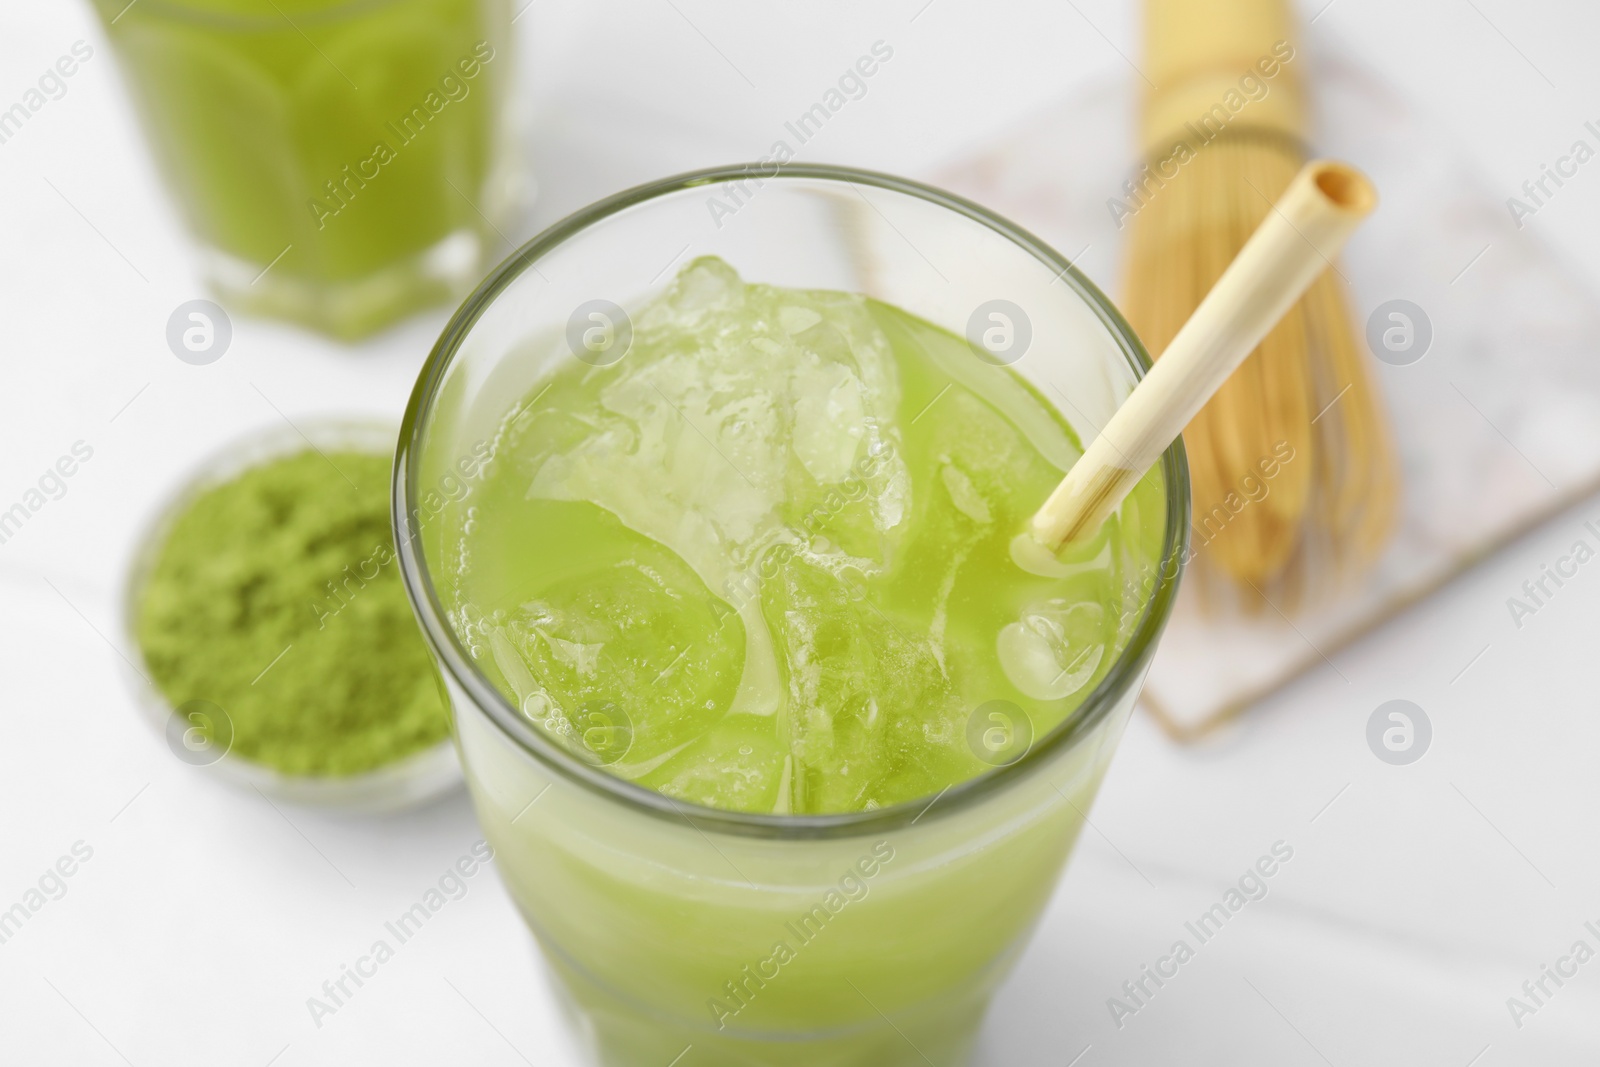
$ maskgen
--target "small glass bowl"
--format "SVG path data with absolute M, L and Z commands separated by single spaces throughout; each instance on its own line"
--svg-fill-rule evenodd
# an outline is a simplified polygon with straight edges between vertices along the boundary
M 453 737 L 374 770 L 345 776 L 293 776 L 194 740 L 195 715 L 206 715 L 206 702 L 190 701 L 177 710 L 144 674 L 143 652 L 137 637 L 137 610 L 144 587 L 175 520 L 200 493 L 233 479 L 250 468 L 315 447 L 323 451 L 350 450 L 392 455 L 399 430 L 394 423 L 371 419 L 328 417 L 258 432 L 226 445 L 201 462 L 190 476 L 156 508 L 138 537 L 124 583 L 120 616 L 124 641 L 138 665 L 130 663 L 125 673 L 139 707 L 178 758 L 234 786 L 255 790 L 265 797 L 349 813 L 387 813 L 417 806 L 457 789 L 463 781 Z

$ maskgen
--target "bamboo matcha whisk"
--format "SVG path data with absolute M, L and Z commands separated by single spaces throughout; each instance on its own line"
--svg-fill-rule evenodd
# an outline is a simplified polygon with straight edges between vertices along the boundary
M 1226 584 L 1214 581 L 1219 573 L 1241 582 L 1243 605 L 1256 608 L 1262 595 L 1280 607 L 1297 604 L 1364 568 L 1377 556 L 1393 526 L 1399 478 L 1390 433 L 1353 326 L 1339 275 L 1326 271 L 1188 425 L 1184 433 L 1193 480 L 1193 532 L 1206 602 L 1216 604 Z M 1127 199 L 1131 237 L 1123 307 L 1130 322 L 1157 358 L 1259 225 L 1304 162 L 1305 99 L 1286 0 L 1146 0 L 1146 78 L 1154 84 L 1145 101 L 1140 133 L 1145 160 Z

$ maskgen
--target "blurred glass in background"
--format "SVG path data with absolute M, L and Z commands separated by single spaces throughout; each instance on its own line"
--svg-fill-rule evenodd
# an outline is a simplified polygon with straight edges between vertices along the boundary
M 231 308 L 290 319 L 347 340 L 361 338 L 424 306 L 455 299 L 478 279 L 489 240 L 513 209 L 518 187 L 503 112 L 512 76 L 508 0 L 133 0 L 96 0 L 161 171 L 204 249 L 206 278 Z

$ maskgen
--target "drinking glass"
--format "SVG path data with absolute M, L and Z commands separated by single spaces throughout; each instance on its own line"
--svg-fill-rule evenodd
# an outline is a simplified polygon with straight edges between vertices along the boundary
M 502 117 L 511 68 L 508 0 L 135 0 L 96 0 L 158 164 L 201 246 L 207 278 L 228 307 L 289 318 L 347 340 L 365 336 L 419 307 L 462 295 L 481 272 L 483 251 L 516 197 Z
M 505 415 L 563 360 L 605 361 L 591 342 L 626 345 L 628 313 L 694 255 L 717 254 L 753 282 L 866 293 L 987 346 L 973 356 L 1008 362 L 1044 395 L 1067 397 L 1066 418 L 1087 439 L 1122 402 L 1148 364 L 1139 342 L 1111 304 L 1061 256 L 1024 231 L 970 203 L 915 182 L 832 166 L 699 171 L 626 192 L 580 211 L 527 244 L 480 285 L 446 328 L 418 380 L 401 432 L 393 498 L 402 574 L 451 696 L 456 739 L 478 815 L 509 891 L 542 949 L 583 1047 L 604 1067 L 791 1065 L 798 1067 L 945 1067 L 965 1062 L 989 998 L 1015 960 L 1054 887 L 1126 723 L 1173 601 L 1187 543 L 1188 480 L 1179 442 L 1162 457 L 1160 513 L 1122 518 L 1154 525 L 1161 549 L 1132 583 L 1133 634 L 1113 666 L 1076 712 L 1008 764 L 909 804 L 843 814 L 745 814 L 687 804 L 612 776 L 536 729 L 474 665 L 443 609 L 447 531 L 493 520 L 465 493 L 457 503 L 425 490 L 493 441 Z

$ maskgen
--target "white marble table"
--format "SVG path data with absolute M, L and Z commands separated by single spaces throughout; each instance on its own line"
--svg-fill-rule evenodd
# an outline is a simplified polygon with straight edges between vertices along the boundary
M 72 877 L 0 949 L 0 1062 L 23 1065 L 576 1064 L 525 934 L 494 876 L 480 878 L 319 1028 L 305 1003 L 478 839 L 463 797 L 390 820 L 336 820 L 223 789 L 176 761 L 134 712 L 116 650 L 115 593 L 132 534 L 151 502 L 201 454 L 246 428 L 325 411 L 397 414 L 443 314 L 420 318 L 352 353 L 277 324 L 239 319 L 228 356 L 207 368 L 176 361 L 162 338 L 169 311 L 200 293 L 189 248 L 131 121 L 113 60 L 85 3 L 10 5 L 0 16 L 0 103 L 8 104 L 77 39 L 96 49 L 62 95 L 0 147 L 0 306 L 8 332 L 0 378 L 0 507 L 8 506 L 80 440 L 94 455 L 0 552 L 5 637 L 0 643 L 0 910 L 77 848 Z M 1070 871 L 984 1031 L 980 1063 L 1008 1067 L 1173 1063 L 1557 1065 L 1600 1063 L 1600 961 L 1589 961 L 1517 1026 L 1506 1003 L 1581 938 L 1600 950 L 1600 863 L 1593 830 L 1600 810 L 1599 577 L 1585 572 L 1518 630 L 1504 603 L 1600 514 L 1596 500 L 1541 530 L 1283 694 L 1203 750 L 1175 750 L 1142 718 L 1133 723 Z M 922 175 L 1083 82 L 1125 68 L 1134 40 L 1132 5 L 1110 0 L 916 0 L 753 7 L 725 0 L 535 1 L 519 19 L 526 119 L 542 196 L 527 232 L 606 192 L 681 169 L 764 154 L 785 119 L 806 109 L 854 58 L 881 38 L 896 51 L 866 96 L 835 117 L 802 156 Z M 1413 0 L 1315 0 L 1304 13 L 1354 41 L 1463 141 L 1509 197 L 1600 117 L 1600 72 L 1591 59 L 1600 10 L 1577 1 Z M 1263 900 L 1250 904 L 1119 1027 L 1106 1005 L 1277 841 L 1294 849 Z M 1586 168 L 1531 220 L 1591 282 L 1600 277 L 1600 169 Z M 1367 749 L 1363 730 L 1373 708 L 1396 697 L 1424 706 L 1436 730 L 1429 755 L 1409 767 L 1386 766 Z M 1084 262 L 1102 280 L 1113 267 L 1109 248 Z

